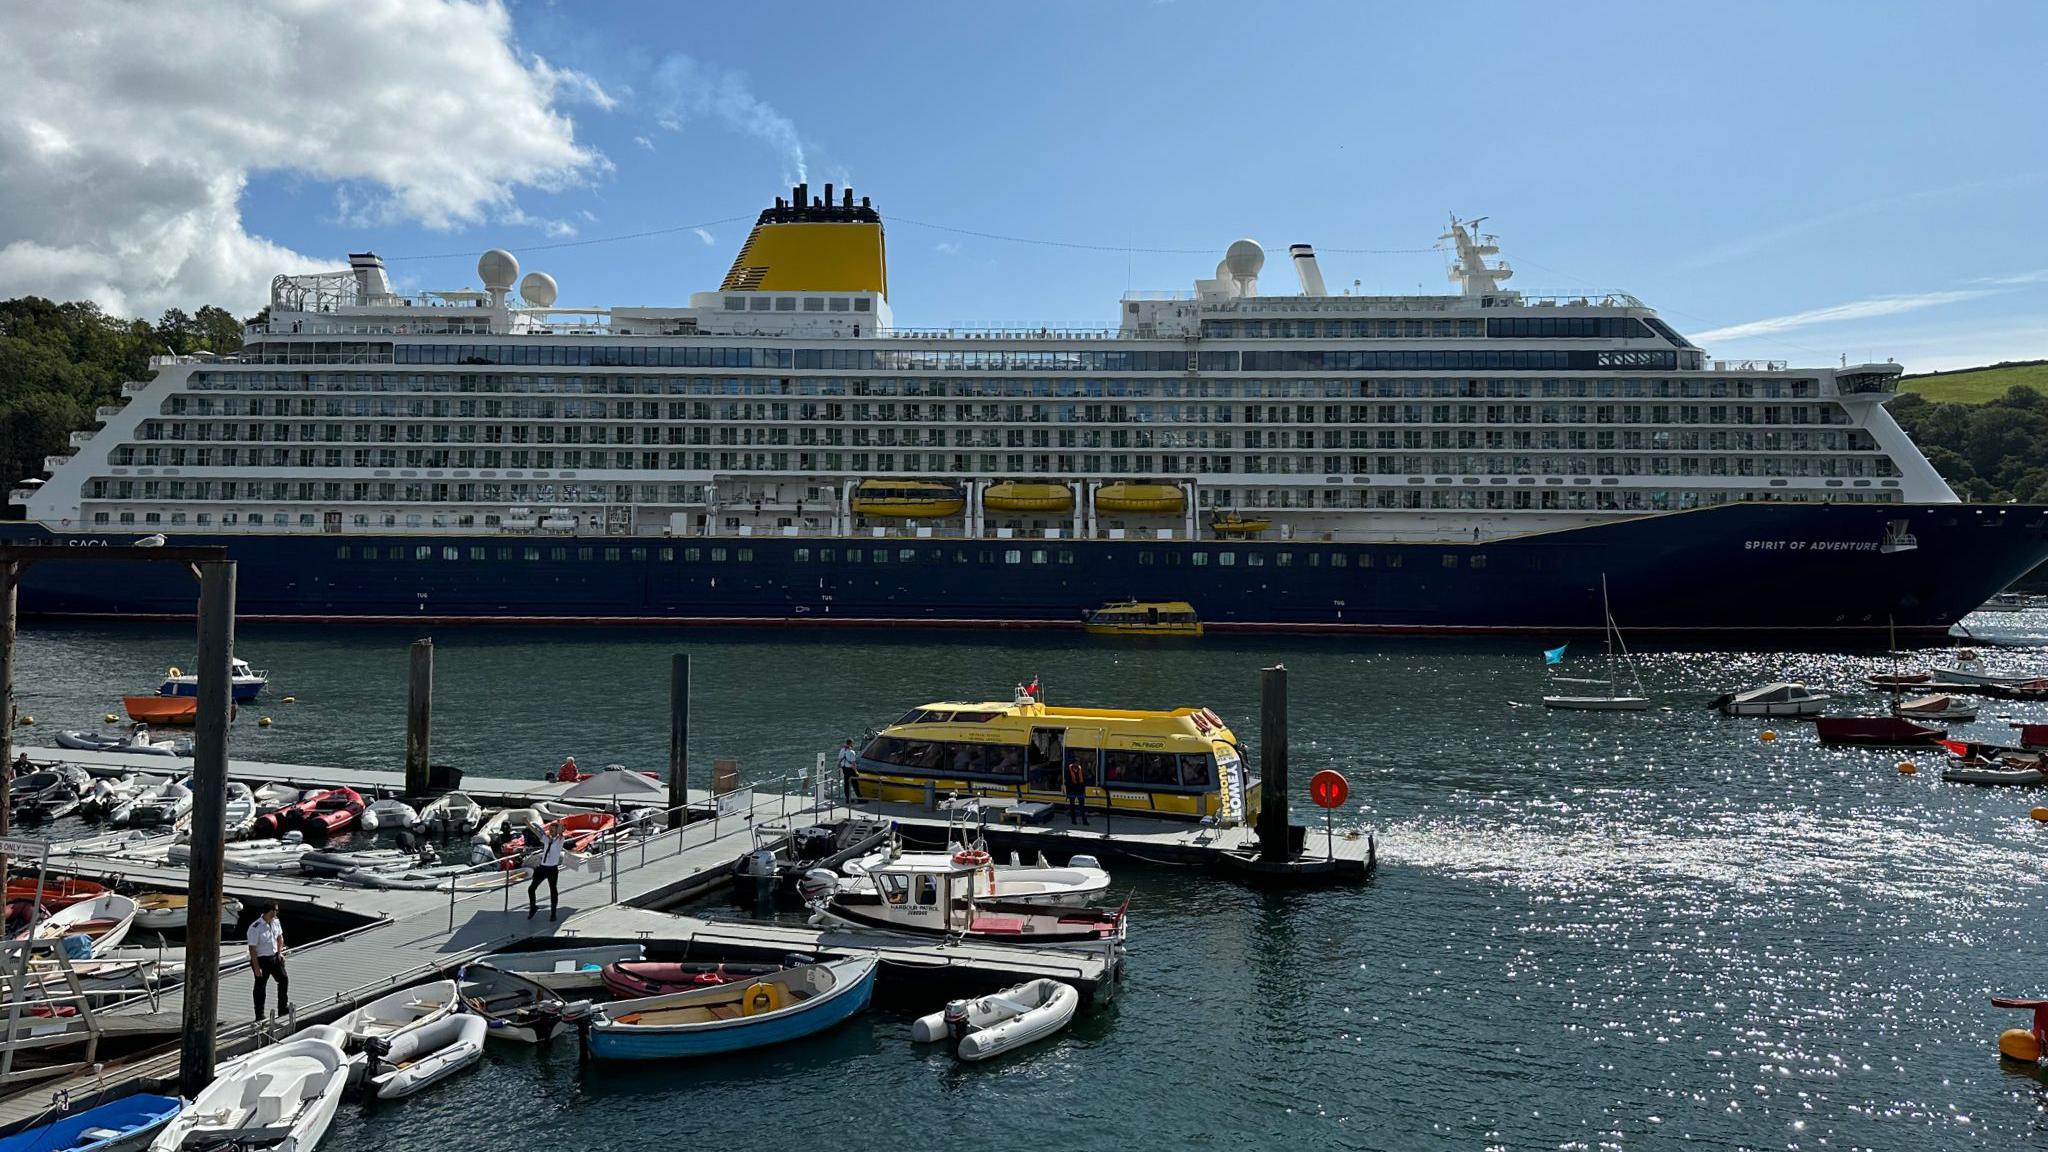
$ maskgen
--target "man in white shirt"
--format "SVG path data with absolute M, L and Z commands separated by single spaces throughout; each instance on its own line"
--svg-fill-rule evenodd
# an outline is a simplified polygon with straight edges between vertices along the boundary
M 279 917 L 279 907 L 274 903 L 268 905 L 249 929 L 247 936 L 251 966 L 254 976 L 254 1002 L 256 1019 L 263 1020 L 266 983 L 274 977 L 277 987 L 277 1015 L 284 1016 L 289 1013 L 288 979 L 284 963 L 287 950 Z
M 550 922 L 556 919 L 558 908 L 558 874 L 564 847 L 563 836 L 558 824 L 541 824 L 534 831 L 538 853 L 529 887 L 529 920 L 537 914 L 537 890 L 544 878 L 550 892 Z

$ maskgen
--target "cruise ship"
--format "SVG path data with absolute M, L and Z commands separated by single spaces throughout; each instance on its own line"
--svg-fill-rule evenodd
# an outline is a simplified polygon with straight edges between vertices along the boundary
M 1816 368 L 1716 360 L 1626 293 L 1518 293 L 1495 237 L 1456 217 L 1441 238 L 1452 291 L 1399 297 L 1328 290 L 1311 245 L 1291 247 L 1292 283 L 1271 291 L 1262 247 L 1240 239 L 1186 292 L 1126 294 L 1104 328 L 930 329 L 898 326 L 890 310 L 883 218 L 868 198 L 799 186 L 762 212 L 721 285 L 675 307 L 562 307 L 554 279 L 495 249 L 478 262 L 479 288 L 401 295 L 371 252 L 328 274 L 279 276 L 239 355 L 166 358 L 10 498 L 26 512 L 0 539 L 59 550 L 153 539 L 226 546 L 239 565 L 239 610 L 248 619 L 1011 626 L 1073 626 L 1112 601 L 1186 602 L 1209 629 L 1554 633 L 1603 629 L 1602 586 L 1631 634 L 1707 635 L 1938 633 L 2048 556 L 2048 508 L 1963 504 L 1885 410 L 1902 372 L 1893 362 Z M 190 578 L 164 565 L 66 564 L 55 554 L 26 572 L 22 611 L 74 617 L 181 617 L 195 610 Z

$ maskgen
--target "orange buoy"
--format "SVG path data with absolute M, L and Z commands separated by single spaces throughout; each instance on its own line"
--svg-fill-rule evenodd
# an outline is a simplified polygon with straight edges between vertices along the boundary
M 2030 814 L 2031 818 L 2037 822 L 2048 823 L 2048 807 L 2042 807 L 2038 806 L 2031 809 Z
M 1765 729 L 1760 734 L 1760 740 L 1765 743 L 1775 742 L 1778 738 L 1778 733 L 1772 729 Z
M 1998 1048 L 2002 1058 L 2029 1063 L 2038 1062 L 2042 1054 L 2040 1041 L 2026 1028 L 2010 1028 L 2001 1033 L 1998 1040 Z
M 1897 771 L 1902 775 L 1913 775 L 1917 773 L 1917 767 L 1911 760 L 1901 760 L 1897 766 Z

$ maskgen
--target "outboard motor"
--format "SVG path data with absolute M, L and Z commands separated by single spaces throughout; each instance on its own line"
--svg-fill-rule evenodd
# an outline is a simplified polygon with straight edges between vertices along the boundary
M 963 999 L 956 999 L 948 1002 L 944 1010 L 944 1019 L 947 1037 L 956 1046 L 969 1035 L 969 1017 L 970 1001 Z
M 806 871 L 798 882 L 798 893 L 805 903 L 815 903 L 829 898 L 837 889 L 837 876 L 829 870 L 818 868 Z

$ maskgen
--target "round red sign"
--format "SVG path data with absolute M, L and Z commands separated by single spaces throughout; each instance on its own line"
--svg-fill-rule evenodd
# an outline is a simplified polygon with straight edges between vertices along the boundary
M 1344 776 L 1333 770 L 1321 770 L 1312 777 L 1309 788 L 1313 802 L 1322 808 L 1333 809 L 1342 806 L 1348 798 L 1348 782 Z

